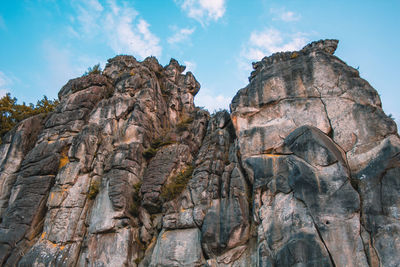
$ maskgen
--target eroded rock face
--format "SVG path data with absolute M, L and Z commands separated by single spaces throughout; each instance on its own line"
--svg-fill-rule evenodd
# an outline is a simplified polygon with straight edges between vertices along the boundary
M 153 160 L 145 159 L 143 154 L 155 140 L 169 141 L 170 145 L 160 148 L 158 152 L 177 146 L 177 152 L 187 162 L 191 162 L 200 146 L 207 126 L 208 114 L 194 107 L 193 98 L 200 86 L 191 73 L 181 74 L 184 68 L 173 60 L 166 67 L 162 67 L 155 58 L 148 58 L 141 63 L 128 56 L 119 56 L 109 61 L 102 75 L 90 75 L 71 80 L 60 90 L 59 97 L 61 102 L 54 112 L 45 117 L 37 116 L 23 122 L 7 136 L 2 149 L 1 189 L 0 262 L 5 265 L 84 265 L 108 266 L 136 264 L 143 257 L 144 247 L 158 232 L 146 216 L 138 216 L 138 210 L 142 210 L 141 201 L 132 196 L 139 193 L 135 186 L 143 181 Z M 158 184 L 151 183 L 145 187 L 153 190 L 165 181 Z M 183 121 L 187 121 L 178 134 L 177 125 Z M 169 157 L 166 163 L 172 164 L 175 157 Z M 141 225 L 146 225 L 147 236 L 141 229 Z M 165 175 L 171 174 L 174 168 L 169 168 Z M 145 210 L 139 213 L 147 214 Z
M 333 55 L 338 43 L 335 39 L 310 43 L 300 51 L 274 54 L 254 64 L 249 85 L 239 91 L 232 101 L 230 113 L 222 111 L 212 115 L 194 106 L 193 99 L 200 87 L 194 76 L 175 60 L 163 67 L 152 56 L 141 62 L 130 56 L 118 56 L 110 60 L 102 74 L 90 75 L 70 80 L 59 92 L 60 104 L 53 113 L 30 118 L 24 121 L 6 135 L 0 148 L 0 265 L 9 266 L 294 266 L 397 266 L 400 261 L 400 141 L 395 123 L 383 113 L 377 92 L 355 70 Z
M 259 205 L 257 214 L 261 223 L 259 232 L 263 233 L 267 245 L 270 249 L 266 258 L 274 264 L 287 266 L 299 261 L 307 266 L 312 265 L 366 266 L 367 262 L 360 234 L 360 219 L 359 215 L 360 201 L 356 190 L 351 186 L 348 168 L 343 157 L 344 153 L 329 138 L 316 128 L 309 126 L 302 126 L 291 133 L 284 141 L 285 148 L 294 154 L 282 155 L 266 154 L 249 157 L 246 161 L 254 172 L 254 188 Z M 319 252 L 312 250 L 315 246 L 319 248 Z M 293 255 L 293 261 L 287 260 Z M 299 235 L 305 237 L 299 239 Z
M 259 234 L 261 250 L 259 257 L 268 264 L 289 265 L 299 262 L 309 265 L 362 266 L 395 266 L 399 263 L 398 204 L 398 194 L 399 138 L 395 122 L 383 113 L 378 93 L 364 80 L 360 78 L 358 72 L 333 55 L 338 41 L 326 40 L 313 43 L 296 52 L 277 53 L 256 63 L 248 86 L 237 93 L 231 104 L 232 116 L 246 170 L 253 183 L 255 202 L 255 220 L 260 223 L 259 233 L 267 233 L 265 242 Z M 306 255 L 310 249 L 299 250 L 293 242 L 306 242 L 302 247 L 315 246 L 309 244 L 320 244 L 320 257 L 314 254 Z M 307 238 L 299 240 L 297 231 L 290 234 L 285 229 L 298 228 L 295 224 L 306 225 Z M 281 262 L 282 250 L 299 260 Z M 276 212 L 280 214 L 290 214 L 297 219 L 278 220 Z M 279 230 L 270 234 L 271 227 Z M 269 241 L 276 234 L 276 242 Z M 291 210 L 285 211 L 285 206 L 290 206 Z M 323 260 L 328 254 L 329 260 Z

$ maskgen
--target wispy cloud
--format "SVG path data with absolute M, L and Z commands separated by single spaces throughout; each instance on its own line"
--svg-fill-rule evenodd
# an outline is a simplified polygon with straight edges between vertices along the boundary
M 145 20 L 139 17 L 139 13 L 131 6 L 126 1 L 120 4 L 115 0 L 109 0 L 106 4 L 102 5 L 98 0 L 92 0 L 85 2 L 75 3 L 73 6 L 76 12 L 76 17 L 71 19 L 72 26 L 68 26 L 68 31 L 72 36 L 84 38 L 93 38 L 101 36 L 106 43 L 115 53 L 119 54 L 123 53 L 130 54 L 143 58 L 151 55 L 159 57 L 162 50 L 159 38 L 150 31 L 150 24 Z
M 273 20 L 280 20 L 286 22 L 290 22 L 297 21 L 301 19 L 301 15 L 298 14 L 292 11 L 289 11 L 284 8 L 271 8 L 270 11 L 270 13 L 274 15 Z
M 244 47 L 241 53 L 242 57 L 248 60 L 259 60 L 266 56 L 276 52 L 298 50 L 302 48 L 308 41 L 308 39 L 304 33 L 299 32 L 291 34 L 283 33 L 273 28 L 268 28 L 262 31 L 254 31 L 250 34 L 250 38 Z
M 226 9 L 226 0 L 174 0 L 176 4 L 180 6 L 182 10 L 186 12 L 188 17 L 192 18 L 200 22 L 203 26 L 207 24 L 211 21 L 216 21 L 223 17 L 225 13 Z
M 293 51 L 301 49 L 309 40 L 306 34 L 301 32 L 293 33 L 284 33 L 274 28 L 267 28 L 263 30 L 251 32 L 248 40 L 242 45 L 242 49 L 237 60 L 238 72 L 238 76 L 243 84 L 247 84 L 247 78 L 252 70 L 251 62 L 262 60 L 263 57 L 268 56 L 276 52 L 289 51 Z
M 94 35 L 100 28 L 99 22 L 102 14 L 101 14 L 104 9 L 102 5 L 96 0 L 89 0 L 91 1 L 74 2 L 73 6 L 76 10 L 77 13 L 76 18 L 72 18 L 79 23 L 78 28 L 78 32 L 79 30 L 82 34 L 89 35 Z
M 61 48 L 53 42 L 49 40 L 45 40 L 42 45 L 45 60 L 49 74 L 43 89 L 47 92 L 53 92 L 58 90 L 70 79 L 74 77 L 82 75 L 84 71 L 82 65 L 75 64 L 74 61 L 77 57 L 71 51 L 65 48 Z
M 192 72 L 194 72 L 197 66 L 198 65 L 194 62 L 188 61 L 184 61 L 184 65 L 186 66 L 185 73 L 189 71 Z
M 202 88 L 196 96 L 195 99 L 195 103 L 197 106 L 204 107 L 211 112 L 217 111 L 220 109 L 225 109 L 229 110 L 229 105 L 231 101 L 231 98 L 221 94 L 216 94 L 211 90 L 207 88 Z
M 174 32 L 175 31 L 174 35 L 173 35 L 167 39 L 167 42 L 170 44 L 175 44 L 184 42 L 189 40 L 190 36 L 194 33 L 195 29 L 196 28 L 184 28 L 178 29 L 180 28 L 173 27 Z
M 128 15 L 127 10 L 123 10 L 120 18 L 118 14 L 109 15 L 105 18 L 108 23 L 105 27 L 107 29 L 108 43 L 115 53 L 119 54 L 124 53 L 131 53 L 142 58 L 153 55 L 152 56 L 160 57 L 162 49 L 159 43 L 159 38 L 150 32 L 149 27 L 150 26 L 144 19 L 139 19 L 136 25 L 133 24 L 132 16 Z
M 12 79 L 7 76 L 6 74 L 1 71 L 0 72 L 0 97 L 4 96 L 7 92 L 11 91 L 10 90 L 9 86 L 11 86 L 13 82 L 12 83 Z
M 52 95 L 60 89 L 70 79 L 80 76 L 86 72 L 87 68 L 99 63 L 104 67 L 101 57 L 93 56 L 94 55 L 89 56 L 75 51 L 50 39 L 43 40 L 43 42 L 41 47 L 45 64 L 42 71 L 47 73 L 46 80 L 39 76 L 38 79 L 39 86 L 46 95 Z

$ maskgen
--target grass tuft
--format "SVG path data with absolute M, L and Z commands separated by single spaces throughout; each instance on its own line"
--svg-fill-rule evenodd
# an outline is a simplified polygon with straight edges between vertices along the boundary
M 144 158 L 149 159 L 150 159 L 155 156 L 159 148 L 160 148 L 167 145 L 175 143 L 175 142 L 169 139 L 163 139 L 157 138 L 151 143 L 150 148 L 146 149 L 142 154 Z
M 129 211 L 130 211 L 131 214 L 136 217 L 139 215 L 139 209 L 141 200 L 140 195 L 140 191 L 142 183 L 143 182 L 138 182 L 133 186 L 133 190 L 132 197 L 133 201 Z
M 176 127 L 178 132 L 183 132 L 187 130 L 188 130 L 189 125 L 194 121 L 194 119 L 190 117 L 186 117 L 181 120 L 181 121 L 177 123 Z
M 88 195 L 89 199 L 95 199 L 95 198 L 99 192 L 100 186 L 100 181 L 92 181 L 89 189 Z
M 294 52 L 292 53 L 290 58 L 293 59 L 297 58 L 299 55 L 297 52 Z
M 165 140 L 157 138 L 158 139 L 156 139 L 151 143 L 151 147 L 154 149 L 157 149 L 164 146 L 175 143 L 175 142 L 169 139 Z
M 92 67 L 89 67 L 87 71 L 83 74 L 83 76 L 87 76 L 93 74 L 101 74 L 102 72 L 102 70 L 100 66 L 100 63 L 97 64 Z
M 151 147 L 147 149 L 142 153 L 142 154 L 144 158 L 149 159 L 150 159 L 155 156 L 156 152 L 157 154 L 157 149 L 155 149 Z
M 166 184 L 162 187 L 160 197 L 167 201 L 174 199 L 184 190 L 192 176 L 194 168 L 191 164 L 172 178 L 170 183 Z

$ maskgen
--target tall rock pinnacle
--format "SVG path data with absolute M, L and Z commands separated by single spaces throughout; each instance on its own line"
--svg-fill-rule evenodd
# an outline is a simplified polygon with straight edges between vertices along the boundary
M 118 56 L 109 60 L 103 72 L 70 80 L 59 92 L 60 103 L 53 113 L 27 118 L 4 137 L 0 152 L 0 266 L 276 266 L 398 266 L 400 258 L 400 140 L 395 122 L 383 112 L 378 94 L 359 73 L 334 55 L 338 40 L 321 40 L 309 44 L 299 51 L 276 53 L 255 63 L 247 86 L 238 91 L 231 104 L 231 112 L 221 111 L 213 115 L 195 106 L 192 100 L 201 87 L 191 72 L 183 73 L 185 68 L 173 59 L 163 68 L 153 56 L 141 62 L 130 56 Z

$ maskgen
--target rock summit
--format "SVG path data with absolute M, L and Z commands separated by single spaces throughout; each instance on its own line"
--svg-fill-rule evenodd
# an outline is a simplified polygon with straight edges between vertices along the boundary
M 254 64 L 248 85 L 236 93 L 228 111 L 220 111 L 211 116 L 207 111 L 195 106 L 193 100 L 200 88 L 199 81 L 174 59 L 163 68 L 153 56 L 140 62 L 131 56 L 117 56 L 109 60 L 103 72 L 70 80 L 58 93 L 60 103 L 52 113 L 27 118 L 4 136 L 0 151 L 0 265 L 5 266 L 233 266 L 397 266 L 400 262 L 400 140 L 395 122 L 383 112 L 379 95 L 371 85 L 359 76 L 359 72 L 334 55 L 338 40 L 322 40 L 309 44 L 299 51 L 276 53 Z

